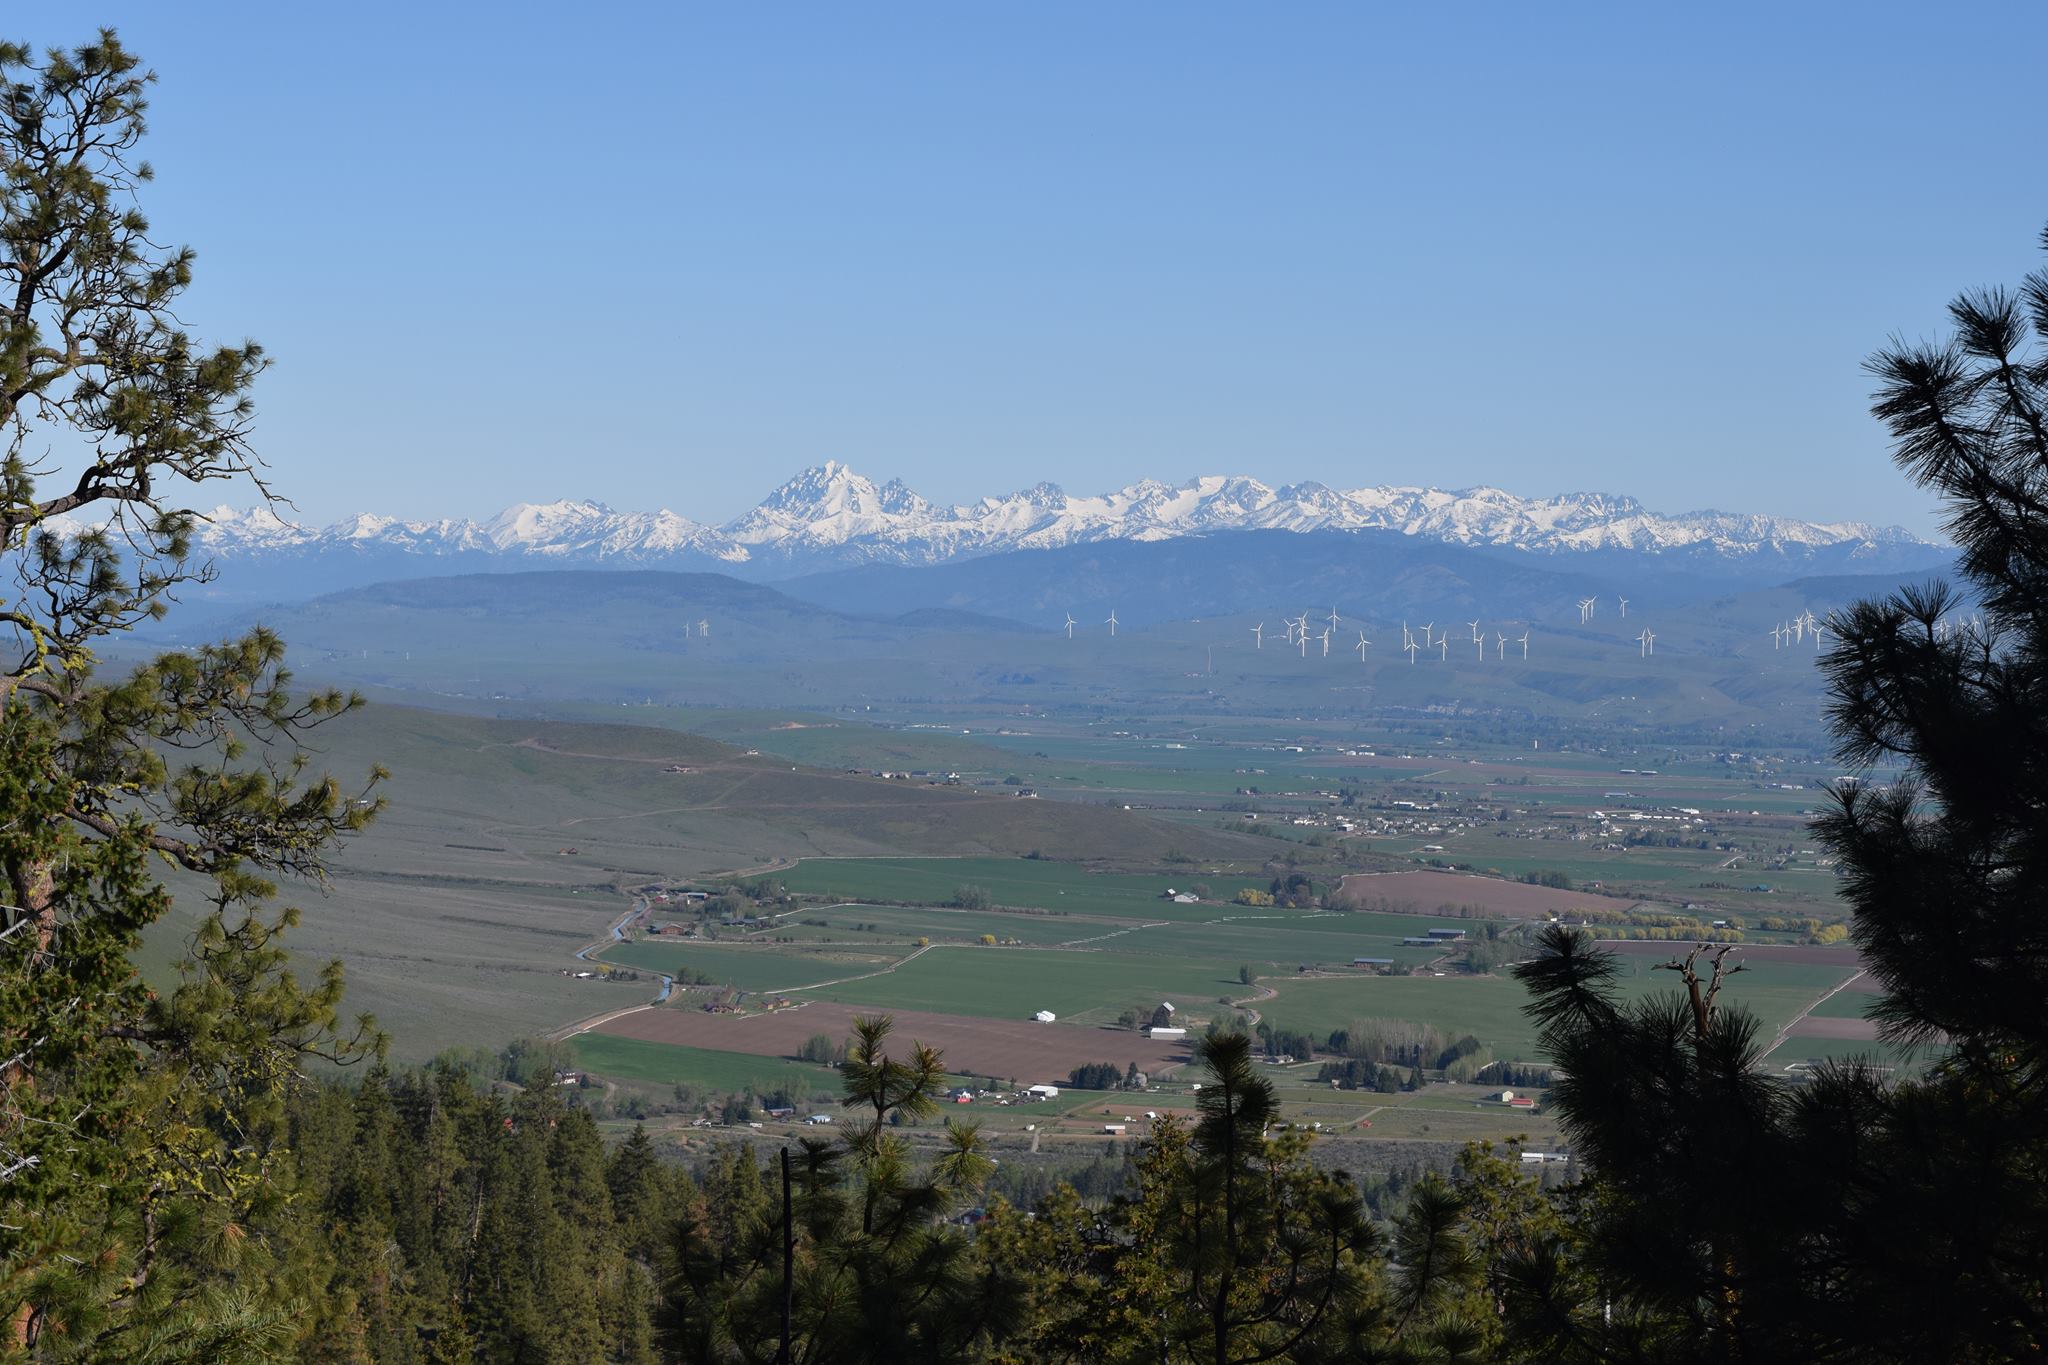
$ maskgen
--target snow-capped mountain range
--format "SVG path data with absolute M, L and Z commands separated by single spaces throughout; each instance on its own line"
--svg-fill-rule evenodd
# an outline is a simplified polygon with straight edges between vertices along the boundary
M 1428 541 L 1556 555 L 1617 551 L 1734 561 L 1765 559 L 1849 563 L 1936 548 L 1902 528 L 1707 511 L 1663 516 L 1622 495 L 1579 493 L 1532 499 L 1485 487 L 1454 491 L 1415 487 L 1366 487 L 1344 491 L 1311 482 L 1271 487 L 1250 478 L 1210 476 L 1175 485 L 1148 480 L 1097 496 L 1076 496 L 1048 483 L 958 506 L 932 504 L 896 479 L 882 485 L 835 461 L 801 472 L 748 512 L 724 524 L 702 524 L 671 511 L 626 512 L 585 500 L 513 505 L 488 520 L 407 521 L 365 513 L 323 528 L 295 525 L 266 510 L 215 509 L 200 539 L 224 563 L 348 555 L 452 560 L 447 569 L 572 567 L 709 568 L 761 580 L 867 564 L 918 566 L 1005 552 L 1117 540 L 1151 541 L 1240 530 L 1392 532 Z

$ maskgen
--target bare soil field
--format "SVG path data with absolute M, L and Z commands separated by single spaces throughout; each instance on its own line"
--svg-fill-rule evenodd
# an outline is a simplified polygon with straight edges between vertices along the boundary
M 1159 1075 L 1190 1060 L 1186 1040 L 1158 1041 L 1127 1031 L 895 1010 L 892 1042 L 903 1047 L 916 1040 L 942 1049 L 949 1071 L 1016 1079 L 1020 1084 L 1059 1083 L 1077 1066 L 1107 1061 L 1121 1067 L 1133 1062 L 1149 1074 Z M 748 1016 L 712 1014 L 693 1009 L 642 1009 L 605 1021 L 593 1031 L 649 1041 L 761 1056 L 794 1057 L 805 1040 L 821 1033 L 839 1042 L 850 1034 L 854 1015 L 879 1012 L 830 1002 L 816 1002 L 795 1008 Z
M 1358 909 L 1407 911 L 1430 914 L 1445 905 L 1481 907 L 1486 913 L 1511 918 L 1537 918 L 1555 914 L 1562 916 L 1583 908 L 1626 909 L 1645 902 L 1606 897 L 1593 892 L 1575 892 L 1467 874 L 1435 870 L 1349 874 L 1340 883 L 1338 899 Z

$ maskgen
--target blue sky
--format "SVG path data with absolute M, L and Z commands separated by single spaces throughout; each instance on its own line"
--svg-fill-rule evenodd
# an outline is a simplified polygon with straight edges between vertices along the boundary
M 2048 206 L 2034 69 L 2048 15 L 2036 6 L 801 5 L 176 5 L 116 0 L 15 14 L 8 33 L 44 45 L 112 21 L 157 70 L 148 208 L 161 236 L 200 250 L 188 318 L 207 335 L 260 338 L 277 358 L 260 391 L 262 445 L 303 514 L 485 515 L 512 501 L 577 496 L 721 521 L 802 466 L 833 457 L 949 501 L 1050 479 L 1077 491 L 1219 471 L 1286 481 L 1628 491 L 1663 511 L 1709 506 L 1934 525 L 1930 507 L 1887 464 L 1858 363 L 1889 334 L 1931 335 L 1955 290 L 2032 270 Z

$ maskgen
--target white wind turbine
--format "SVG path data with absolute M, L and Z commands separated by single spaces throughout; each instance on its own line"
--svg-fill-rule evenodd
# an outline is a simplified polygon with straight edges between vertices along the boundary
M 1420 647 L 1410 636 L 1402 646 L 1409 656 L 1411 667 L 1415 663 L 1417 653 Z
M 1297 636 L 1300 649 L 1300 656 L 1305 659 L 1307 645 L 1309 641 L 1309 634 L 1304 623 L 1300 629 Z
M 1504 661 L 1504 651 L 1507 637 L 1497 631 L 1495 636 L 1497 648 L 1497 661 Z
M 1423 626 L 1423 648 L 1433 647 L 1433 622 L 1427 623 Z
M 1255 636 L 1255 650 L 1262 650 L 1263 642 L 1262 631 L 1263 633 L 1263 621 L 1251 629 Z
M 1774 650 L 1781 649 L 1783 645 L 1784 632 L 1782 626 L 1774 626 L 1770 632 L 1773 638 L 1774 644 Z
M 1114 607 L 1106 619 L 1112 638 L 1116 636 L 1116 630 L 1119 623 Z
M 1639 657 L 1648 657 L 1653 653 L 1654 633 L 1646 628 L 1639 636 Z
M 1331 636 L 1331 629 L 1326 627 L 1320 637 L 1322 656 L 1327 659 L 1329 653 Z
M 1327 619 L 1333 632 L 1340 625 L 1340 617 L 1338 612 L 1334 605 L 1333 605 Z
M 1359 655 L 1362 664 L 1366 662 L 1366 650 L 1370 643 L 1361 628 L 1358 632 L 1358 639 L 1354 648 Z
M 1065 616 L 1064 628 L 1067 639 L 1071 640 L 1073 637 L 1073 632 L 1077 623 L 1069 611 Z
M 1478 641 L 1482 639 L 1483 635 L 1479 628 L 1479 620 L 1474 620 L 1468 623 L 1471 632 L 1471 636 L 1474 641 Z
M 1626 619 L 1629 600 L 1625 597 L 1618 597 L 1619 609 L 1619 614 L 1622 619 Z
M 1440 650 L 1440 662 L 1447 662 L 1448 640 L 1448 636 L 1439 637 L 1438 643 Z
M 1518 639 L 1522 649 L 1522 657 L 1525 662 L 1528 657 L 1528 652 L 1530 637 L 1530 632 L 1525 630 L 1524 634 Z

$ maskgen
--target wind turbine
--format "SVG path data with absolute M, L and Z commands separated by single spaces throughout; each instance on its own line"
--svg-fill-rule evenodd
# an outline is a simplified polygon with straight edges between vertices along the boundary
M 1448 636 L 1440 637 L 1438 642 L 1440 650 L 1440 662 L 1447 662 L 1448 640 Z
M 1483 634 L 1479 629 L 1479 621 L 1475 620 L 1468 623 L 1474 642 L 1483 639 Z
M 1425 624 L 1423 628 L 1424 636 L 1423 646 L 1426 648 L 1433 646 L 1433 622 Z
M 1331 628 L 1326 628 L 1322 633 L 1320 637 L 1323 658 L 1327 658 L 1329 653 L 1331 634 Z
M 1504 661 L 1504 650 L 1507 639 L 1503 634 L 1496 632 L 1497 658 L 1498 661 Z
M 1528 652 L 1530 636 L 1530 632 L 1525 630 L 1524 634 L 1518 639 L 1522 649 L 1522 657 L 1525 662 L 1528 657 Z
M 1411 636 L 1405 643 L 1403 647 L 1408 654 L 1410 659 L 1411 666 L 1416 662 L 1416 655 L 1420 647 L 1414 641 Z
M 1306 649 L 1309 639 L 1308 633 L 1304 624 L 1298 633 L 1298 641 L 1300 648 L 1300 656 L 1305 659 L 1306 655 Z
M 1262 635 L 1263 629 L 1263 621 L 1251 629 L 1255 636 L 1255 650 L 1262 650 L 1263 639 Z
M 1106 623 L 1109 625 L 1111 637 L 1115 637 L 1117 627 L 1119 623 L 1114 607 L 1106 619 Z
M 1578 604 L 1580 611 L 1582 625 L 1591 621 L 1596 603 L 1596 599 L 1590 597 L 1585 599 L 1581 599 Z
M 1622 619 L 1626 619 L 1629 600 L 1625 597 L 1618 597 L 1619 609 L 1620 615 Z
M 1483 632 L 1475 631 L 1473 641 L 1476 647 L 1477 660 L 1483 663 L 1485 641 Z
M 1354 648 L 1359 655 L 1362 664 L 1366 662 L 1366 656 L 1365 651 L 1371 642 L 1367 639 L 1362 629 L 1358 633 L 1358 640 Z
M 1646 628 L 1639 636 L 1639 657 L 1647 657 L 1653 653 L 1654 634 Z
M 1332 630 L 1336 629 L 1340 623 L 1340 617 L 1338 612 L 1333 604 L 1328 619 Z
M 1073 637 L 1073 632 L 1077 623 L 1069 611 L 1065 616 L 1065 620 L 1064 627 L 1067 639 L 1071 640 Z

